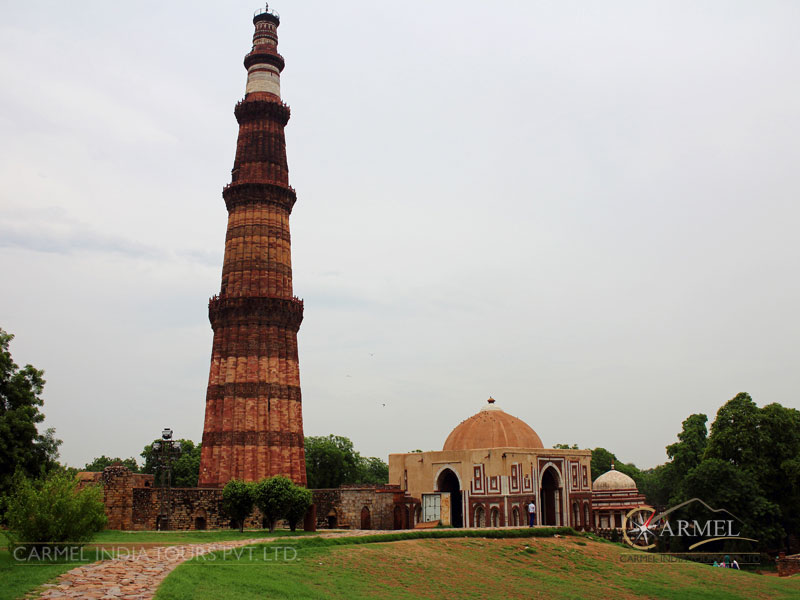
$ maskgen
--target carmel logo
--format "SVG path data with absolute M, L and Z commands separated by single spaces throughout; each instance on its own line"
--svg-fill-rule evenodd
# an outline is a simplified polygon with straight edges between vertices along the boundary
M 640 550 L 646 550 L 656 547 L 659 537 L 684 537 L 698 540 L 689 546 L 690 551 L 708 543 L 721 540 L 738 540 L 756 542 L 753 538 L 742 538 L 739 525 L 743 521 L 725 509 L 714 509 L 699 498 L 694 498 L 659 513 L 649 507 L 635 508 L 626 515 L 623 524 L 623 538 L 628 545 Z M 674 512 L 697 502 L 713 514 L 718 514 L 720 518 L 697 520 L 680 519 L 670 520 L 669 515 Z

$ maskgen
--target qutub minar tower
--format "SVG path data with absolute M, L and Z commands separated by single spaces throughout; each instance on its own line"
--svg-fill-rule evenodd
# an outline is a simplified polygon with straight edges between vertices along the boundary
M 274 475 L 286 475 L 299 485 L 306 485 L 300 384 L 298 362 L 297 333 L 303 317 L 303 302 L 293 295 L 290 243 L 289 216 L 297 197 L 289 185 L 284 132 L 291 110 L 280 98 L 280 76 L 285 61 L 277 51 L 279 16 L 267 6 L 254 15 L 253 47 L 243 61 L 248 73 L 245 98 L 234 107 L 239 130 L 231 182 L 222 192 L 229 213 L 220 293 L 209 301 L 209 316 L 214 334 L 202 445 L 199 487 L 220 487 L 235 478 L 251 481 Z

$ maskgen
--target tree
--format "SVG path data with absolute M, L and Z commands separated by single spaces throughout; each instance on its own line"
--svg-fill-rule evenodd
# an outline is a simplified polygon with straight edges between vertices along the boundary
M 192 440 L 180 439 L 181 453 L 172 464 L 172 485 L 176 487 L 196 487 L 198 483 L 201 450 L 202 444 L 195 445 Z M 156 454 L 151 443 L 145 446 L 141 455 L 144 460 L 140 473 L 155 474 L 155 486 L 160 485 L 160 474 L 156 472 L 158 464 Z
M 62 471 L 55 470 L 38 480 L 29 479 L 19 470 L 13 477 L 13 491 L 9 498 L 8 519 L 9 530 L 15 543 L 20 543 L 31 550 L 52 546 L 63 549 L 68 544 L 80 545 L 91 540 L 94 534 L 104 528 L 106 521 L 102 487 L 88 486 L 79 490 L 77 478 Z
M 707 415 L 698 413 L 691 415 L 682 422 L 682 430 L 678 435 L 678 441 L 666 447 L 667 456 L 672 460 L 657 472 L 660 479 L 655 487 L 659 487 L 658 503 L 676 504 L 686 497 L 686 492 L 682 488 L 684 480 L 690 472 L 701 463 L 705 455 L 708 442 L 707 437 Z
M 636 483 L 638 488 L 641 485 L 643 478 L 642 472 L 632 463 L 623 463 L 611 452 L 603 448 L 596 448 L 592 450 L 591 459 L 591 472 L 593 481 L 601 475 L 611 469 L 613 463 L 615 470 L 625 474 L 632 478 Z
M 135 473 L 139 473 L 139 467 L 136 461 L 133 457 L 124 460 L 118 457 L 114 458 L 110 458 L 102 454 L 101 456 L 96 458 L 91 462 L 86 464 L 83 470 L 85 471 L 98 472 L 102 471 L 107 467 L 116 463 L 120 463 Z
M 708 458 L 720 458 L 744 469 L 750 470 L 756 473 L 764 467 L 763 448 L 763 434 L 761 430 L 761 412 L 748 393 L 739 393 L 720 408 L 713 423 L 704 456 Z
M 243 531 L 245 519 L 252 513 L 254 502 L 253 485 L 241 480 L 234 479 L 228 482 L 223 489 L 222 496 L 222 510 L 233 522 L 239 525 L 240 532 Z
M 283 476 L 273 476 L 262 480 L 255 484 L 253 494 L 255 504 L 261 512 L 270 532 L 274 531 L 277 520 L 286 516 L 294 496 L 292 488 L 297 487 L 291 480 Z
M 800 412 L 774 403 L 760 409 L 747 393 L 740 393 L 720 407 L 708 433 L 706 426 L 708 418 L 702 414 L 692 414 L 685 420 L 677 442 L 667 447 L 669 462 L 645 473 L 640 490 L 646 493 L 649 502 L 656 505 L 675 504 L 697 497 L 718 508 L 725 508 L 746 521 L 751 537 L 758 538 L 763 548 L 774 549 L 782 539 L 788 552 L 791 538 L 800 532 Z
M 773 403 L 761 408 L 761 430 L 765 443 L 762 444 L 761 457 L 765 466 L 758 474 L 759 483 L 767 497 L 779 505 L 781 516 L 781 522 L 786 534 L 785 547 L 789 551 L 789 535 L 800 533 L 800 411 Z
M 358 481 L 352 483 L 379 484 L 386 484 L 388 481 L 388 466 L 382 459 L 375 457 L 360 457 Z
M 637 486 L 640 493 L 644 494 L 649 504 L 656 507 L 666 507 L 669 503 L 674 491 L 674 484 L 675 478 L 673 474 L 673 465 L 670 463 L 666 463 L 653 468 L 641 472 L 641 479 L 637 482 Z
M 289 491 L 288 505 L 285 516 L 289 524 L 291 531 L 295 531 L 298 523 L 302 520 L 314 500 L 311 491 L 306 488 L 295 485 Z
M 681 502 L 694 498 L 699 498 L 715 509 L 727 509 L 743 522 L 741 536 L 756 539 L 763 545 L 771 548 L 782 539 L 783 531 L 779 524 L 780 512 L 778 505 L 766 498 L 752 473 L 740 468 L 728 461 L 715 458 L 707 458 L 691 470 L 682 482 L 683 497 L 675 499 Z M 706 518 L 720 518 L 709 514 Z
M 611 465 L 617 461 L 616 456 L 612 453 L 604 448 L 596 448 L 592 450 L 591 459 L 591 476 L 593 481 L 601 475 L 611 469 Z
M 704 459 L 719 459 L 736 466 L 751 476 L 766 500 L 778 506 L 784 544 L 788 550 L 790 536 L 800 533 L 800 412 L 774 403 L 760 409 L 748 394 L 741 392 L 721 407 L 711 428 Z
M 705 414 L 693 414 L 682 422 L 682 431 L 678 435 L 679 442 L 667 446 L 666 451 L 678 474 L 682 477 L 699 464 L 704 456 L 707 444 L 707 429 L 706 424 L 708 419 Z
M 375 483 L 380 484 L 388 482 L 388 465 L 379 458 L 371 457 L 367 458 L 363 457 L 354 449 L 352 441 L 346 437 L 331 435 L 325 436 L 309 436 L 305 438 L 305 449 L 306 467 L 308 486 L 313 489 L 336 488 L 343 484 L 368 483 Z
M 353 481 L 356 477 L 359 465 L 358 455 L 354 450 L 352 442 L 346 437 L 331 435 L 327 436 L 309 436 L 305 438 L 305 455 L 308 486 L 313 489 L 334 488 L 344 483 Z
M 579 449 L 578 445 L 574 444 L 570 445 L 570 444 L 559 443 L 554 445 L 553 448 L 558 449 Z
M 45 419 L 40 409 L 43 405 L 41 397 L 45 383 L 44 372 L 28 365 L 21 369 L 14 362 L 8 347 L 14 336 L 0 329 L 0 498 L 8 494 L 11 488 L 13 475 L 16 470 L 21 470 L 23 474 L 32 477 L 55 467 L 61 441 L 54 438 L 54 429 L 48 429 L 41 435 L 36 426 Z

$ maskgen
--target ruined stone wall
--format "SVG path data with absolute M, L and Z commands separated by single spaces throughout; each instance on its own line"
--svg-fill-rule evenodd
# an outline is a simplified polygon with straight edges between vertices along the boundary
M 170 493 L 170 518 L 169 529 L 174 530 L 213 529 L 231 527 L 231 521 L 222 513 L 222 490 L 214 488 L 171 488 Z M 132 523 L 131 528 L 139 530 L 158 530 L 158 518 L 161 506 L 160 488 L 132 488 L 133 500 Z M 257 507 L 245 522 L 245 527 L 262 527 L 262 517 Z
M 126 530 L 132 528 L 133 489 L 132 484 L 132 472 L 124 466 L 110 466 L 105 468 L 99 481 L 103 485 L 105 510 L 108 520 L 107 527 L 111 529 Z
M 362 514 L 368 521 L 364 521 L 364 526 L 374 530 L 389 530 L 394 528 L 394 510 L 396 490 L 392 488 L 388 489 L 377 485 L 365 486 L 344 485 L 337 489 L 312 490 L 314 503 L 316 508 L 317 528 L 322 529 L 333 527 L 345 529 L 362 529 Z M 334 522 L 331 517 L 335 518 Z
M 329 524 L 333 524 L 333 522 L 329 521 L 329 517 L 334 517 L 336 520 L 334 527 L 343 527 L 339 521 L 340 505 L 340 499 L 341 489 L 319 489 L 317 490 L 312 490 L 312 494 L 313 502 L 316 508 L 316 525 L 317 529 L 324 529 L 331 528 Z
M 153 475 L 134 474 L 122 465 L 107 467 L 97 479 L 98 484 L 103 485 L 105 510 L 108 518 L 107 528 L 119 530 L 155 530 L 159 528 L 158 518 L 161 506 L 160 488 L 152 488 Z M 226 528 L 231 526 L 230 519 L 223 515 L 221 508 L 223 490 L 215 488 L 172 488 L 169 493 L 171 509 L 171 521 L 168 528 L 178 530 Z M 262 527 L 262 516 L 257 508 L 245 523 L 245 527 Z
M 800 572 L 800 555 L 785 556 L 782 552 L 778 559 L 776 560 L 778 575 L 784 577 L 794 575 Z
M 362 529 L 362 513 L 369 529 L 389 529 L 411 527 L 416 520 L 413 513 L 420 502 L 409 497 L 396 486 L 352 485 L 334 489 L 312 490 L 314 504 L 308 524 L 310 529 L 315 517 L 317 528 L 329 528 L 329 515 L 334 528 Z M 104 499 L 109 529 L 130 530 L 160 530 L 159 517 L 161 510 L 161 488 L 134 486 L 133 483 L 153 483 L 133 474 L 124 466 L 107 467 L 99 479 L 104 487 Z M 222 513 L 222 488 L 172 488 L 169 492 L 170 512 L 169 530 L 212 529 L 231 527 L 231 521 Z M 263 528 L 262 515 L 256 507 L 245 523 L 245 528 Z M 403 515 L 396 514 L 399 509 Z

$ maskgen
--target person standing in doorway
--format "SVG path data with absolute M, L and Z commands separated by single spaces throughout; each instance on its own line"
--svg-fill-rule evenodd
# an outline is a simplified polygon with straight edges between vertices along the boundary
M 529 523 L 529 527 L 533 527 L 535 524 L 535 519 L 536 509 L 535 504 L 532 499 L 528 505 Z

